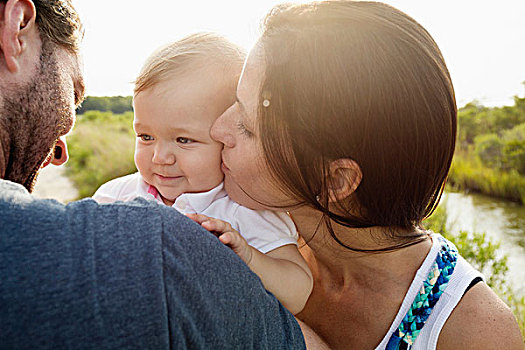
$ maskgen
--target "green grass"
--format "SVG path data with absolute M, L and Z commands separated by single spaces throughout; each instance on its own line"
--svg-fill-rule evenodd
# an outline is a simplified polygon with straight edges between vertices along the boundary
M 68 145 L 70 158 L 67 164 L 66 171 L 67 176 L 72 180 L 79 193 L 79 198 L 90 197 L 100 185 L 114 178 L 129 174 L 136 171 L 133 159 L 135 136 L 132 127 L 133 114 L 129 112 L 124 114 L 113 114 L 109 112 L 87 112 L 83 115 L 77 116 L 77 122 L 72 134 L 68 136 Z
M 449 183 L 455 188 L 459 190 L 470 190 L 491 196 L 509 200 L 525 204 L 525 176 L 520 175 L 516 170 L 511 170 L 507 172 L 485 166 L 478 160 L 468 158 L 457 152 L 454 157 L 449 175 Z

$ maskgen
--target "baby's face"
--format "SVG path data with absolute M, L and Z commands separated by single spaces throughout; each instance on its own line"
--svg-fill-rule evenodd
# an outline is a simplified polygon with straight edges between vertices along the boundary
M 193 73 L 186 76 L 173 78 L 137 94 L 134 99 L 134 128 L 136 133 L 135 164 L 145 181 L 156 188 L 166 204 L 171 205 L 180 194 L 191 192 L 205 192 L 215 187 L 224 179 L 220 168 L 222 144 L 215 141 L 210 137 L 210 128 L 217 117 L 233 103 L 233 90 L 226 89 L 216 77 Z

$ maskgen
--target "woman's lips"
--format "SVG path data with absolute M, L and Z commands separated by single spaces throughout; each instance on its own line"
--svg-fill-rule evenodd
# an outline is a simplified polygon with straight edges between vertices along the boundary
M 221 164 L 221 169 L 224 173 L 229 171 L 230 170 L 224 163 L 223 161 Z

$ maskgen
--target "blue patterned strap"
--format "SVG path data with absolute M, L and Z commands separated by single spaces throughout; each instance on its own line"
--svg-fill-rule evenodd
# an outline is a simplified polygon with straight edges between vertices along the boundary
M 435 305 L 446 288 L 456 265 L 458 254 L 456 247 L 450 242 L 441 236 L 437 235 L 441 247 L 426 280 L 423 283 L 410 308 L 404 317 L 399 327 L 393 333 L 386 347 L 387 350 L 409 349 L 411 348 L 431 313 Z

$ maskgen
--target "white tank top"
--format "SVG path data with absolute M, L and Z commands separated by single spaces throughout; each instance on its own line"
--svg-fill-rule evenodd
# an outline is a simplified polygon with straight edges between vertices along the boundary
M 439 336 L 443 326 L 450 315 L 463 296 L 465 291 L 472 281 L 477 277 L 484 279 L 483 275 L 472 267 L 467 261 L 460 256 L 458 256 L 457 262 L 448 284 L 445 290 L 434 307 L 424 326 L 415 341 L 411 349 L 414 350 L 431 350 L 436 349 Z M 424 281 L 427 277 L 441 247 L 439 240 L 436 238 L 441 235 L 433 233 L 431 236 L 433 242 L 432 247 L 425 260 L 417 272 L 415 277 L 389 330 L 379 345 L 376 350 L 384 350 L 392 334 L 399 326 L 402 320 L 408 311 Z

